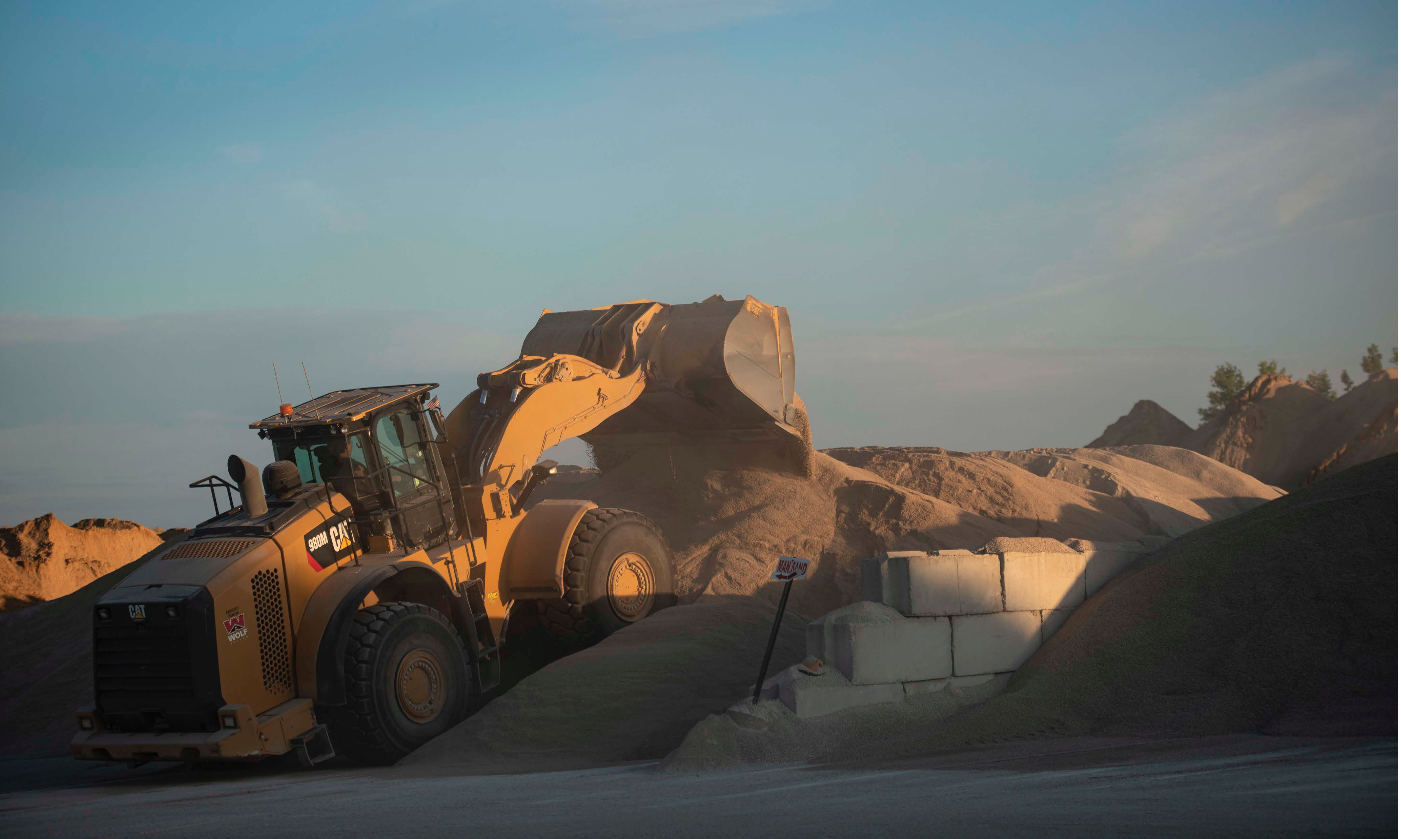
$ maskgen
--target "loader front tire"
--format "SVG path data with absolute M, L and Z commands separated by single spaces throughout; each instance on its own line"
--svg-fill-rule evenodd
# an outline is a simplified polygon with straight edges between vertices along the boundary
M 596 508 L 588 511 L 577 525 L 567 550 L 564 572 L 564 598 L 537 601 L 541 625 L 559 644 L 570 649 L 581 649 L 649 615 L 676 604 L 673 561 L 669 547 L 659 527 L 640 513 L 616 508 Z
M 408 602 L 384 602 L 360 610 L 349 627 L 344 665 L 348 704 L 324 709 L 329 719 L 333 747 L 360 763 L 391 764 L 463 720 L 468 706 L 469 669 L 465 648 L 455 628 L 440 612 L 425 605 Z

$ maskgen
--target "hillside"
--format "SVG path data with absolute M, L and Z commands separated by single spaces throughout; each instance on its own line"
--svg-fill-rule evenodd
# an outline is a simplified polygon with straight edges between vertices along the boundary
M 1388 367 L 1333 401 L 1283 374 L 1258 376 L 1218 416 L 1183 435 L 1178 433 L 1185 424 L 1153 402 L 1140 401 L 1129 414 L 1109 426 L 1089 447 L 1104 448 L 1138 438 L 1145 442 L 1178 446 L 1210 457 L 1271 485 L 1293 490 L 1348 468 L 1397 451 L 1397 369 Z
M 1139 400 L 1129 412 L 1107 427 L 1100 437 L 1088 444 L 1088 448 L 1107 448 L 1117 446 L 1141 444 L 1175 446 L 1192 433 L 1192 428 L 1152 400 Z

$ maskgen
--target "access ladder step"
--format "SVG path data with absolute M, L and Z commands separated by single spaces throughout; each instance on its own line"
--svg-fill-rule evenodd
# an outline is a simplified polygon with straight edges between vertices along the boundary
M 475 681 L 478 693 L 488 693 L 500 684 L 500 669 L 499 647 L 485 605 L 484 587 L 480 579 L 469 579 L 458 584 L 458 591 L 465 599 L 472 618 L 476 645 L 472 663 L 476 677 Z

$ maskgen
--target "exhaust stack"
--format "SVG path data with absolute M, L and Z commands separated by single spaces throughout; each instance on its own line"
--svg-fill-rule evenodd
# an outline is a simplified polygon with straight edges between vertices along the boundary
M 268 512 L 264 488 L 257 467 L 250 462 L 236 455 L 230 455 L 227 462 L 228 473 L 239 488 L 244 510 L 250 519 L 260 517 Z

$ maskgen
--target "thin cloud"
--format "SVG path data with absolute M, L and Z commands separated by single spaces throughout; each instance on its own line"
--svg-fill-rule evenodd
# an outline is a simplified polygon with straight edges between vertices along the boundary
M 1169 118 L 1128 139 L 1138 173 L 1119 185 L 1120 206 L 1103 221 L 1103 237 L 1120 243 L 1119 254 L 1133 259 L 1166 252 L 1229 250 L 1232 240 L 1252 240 L 1316 217 L 1385 173 L 1395 178 L 1397 109 L 1395 93 L 1359 83 L 1357 66 L 1346 58 L 1326 57 L 1281 70 L 1234 90 L 1213 96 L 1188 113 Z
M 1285 239 L 1330 231 L 1378 215 L 1378 186 L 1396 183 L 1397 103 L 1395 90 L 1368 83 L 1355 63 L 1343 57 L 1329 57 L 1282 69 L 1240 87 L 1199 101 L 1196 106 L 1127 134 L 1122 141 L 1125 164 L 1111 185 L 1084 200 L 1038 208 L 1068 252 L 1052 255 L 1023 292 L 974 301 L 921 318 L 894 323 L 893 329 L 914 328 L 1081 295 L 1145 273 L 1227 258 Z

